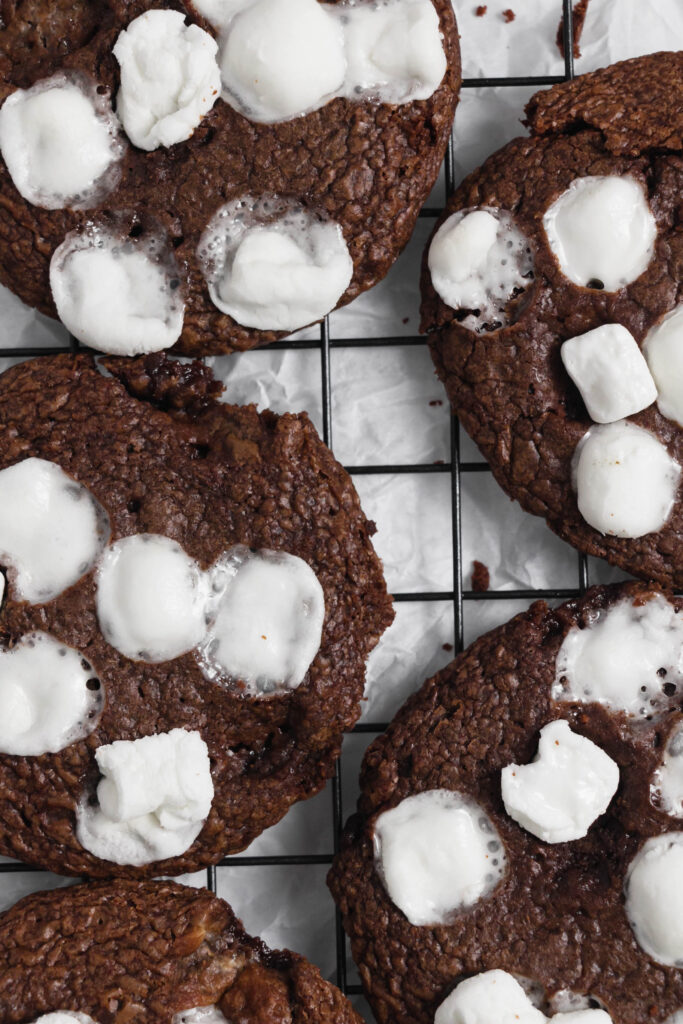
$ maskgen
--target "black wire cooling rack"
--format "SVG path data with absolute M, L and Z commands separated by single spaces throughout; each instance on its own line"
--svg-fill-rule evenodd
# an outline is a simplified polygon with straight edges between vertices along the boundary
M 442 464 L 395 464 L 346 466 L 350 475 L 419 474 L 441 473 L 450 474 L 453 554 L 453 588 L 445 591 L 402 592 L 393 594 L 395 602 L 452 602 L 454 622 L 454 649 L 456 653 L 463 648 L 464 603 L 468 601 L 517 600 L 531 602 L 536 599 L 563 600 L 581 595 L 588 587 L 588 561 L 585 555 L 578 555 L 576 588 L 502 590 L 482 592 L 464 589 L 462 581 L 461 546 L 461 482 L 463 474 L 491 472 L 487 463 L 462 461 L 460 457 L 460 438 L 458 420 L 452 417 L 450 435 L 450 460 Z M 254 351 L 311 349 L 319 351 L 323 438 L 328 447 L 333 448 L 332 386 L 330 359 L 332 349 L 411 346 L 423 346 L 426 340 L 419 336 L 334 339 L 331 335 L 328 317 L 320 325 L 319 338 L 309 340 L 287 339 Z M 337 760 L 331 787 L 333 832 L 330 836 L 330 851 L 324 854 L 261 856 L 238 855 L 225 858 L 216 866 L 245 867 L 294 866 L 305 868 L 318 865 L 329 866 L 338 848 L 343 825 L 341 760 Z M 462 88 L 532 87 L 539 88 L 574 78 L 572 0 L 558 0 L 558 13 L 563 20 L 564 75 L 559 76 L 536 76 L 463 79 Z M 336 983 L 348 995 L 361 995 L 362 987 L 347 981 L 347 946 L 338 909 L 335 917 Z M 0 356 L 20 358 L 50 355 L 79 349 L 78 342 L 73 338 L 69 345 L 44 347 L 0 347 Z M 445 184 L 447 197 L 456 188 L 453 141 L 451 136 L 445 160 Z M 42 873 L 40 869 L 16 862 L 0 863 L 0 875 L 21 872 Z M 364 721 L 355 727 L 355 733 L 378 734 L 386 728 L 385 722 Z M 208 889 L 217 892 L 217 875 L 215 866 L 206 870 Z M 441 214 L 441 209 L 424 207 L 419 217 L 435 218 Z

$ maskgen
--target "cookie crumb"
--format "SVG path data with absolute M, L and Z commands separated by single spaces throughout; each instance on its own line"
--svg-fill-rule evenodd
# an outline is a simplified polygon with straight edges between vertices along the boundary
M 481 17 L 485 15 L 487 11 L 487 5 L 479 5 L 475 10 L 475 14 L 477 17 Z
M 402 322 L 405 326 L 405 324 L 409 323 L 410 318 L 406 316 L 402 320 Z
M 454 645 L 450 643 L 445 643 L 443 644 L 442 645 L 442 649 L 447 652 L 449 652 L 453 651 L 454 647 Z
M 473 592 L 485 592 L 489 590 L 490 582 L 490 575 L 488 567 L 483 563 L 475 559 L 472 564 L 471 583 Z
M 576 60 L 581 57 L 580 40 L 583 29 L 588 7 L 589 0 L 580 0 L 573 6 L 572 25 L 572 36 L 573 56 Z M 556 38 L 556 45 L 563 59 L 565 55 L 564 48 L 564 18 L 561 17 L 558 27 Z
M 439 399 L 434 399 L 429 401 L 429 406 L 434 407 L 443 405 L 443 400 Z
M 512 9 L 507 9 L 502 12 L 502 16 L 506 23 L 510 23 L 515 20 L 516 15 Z

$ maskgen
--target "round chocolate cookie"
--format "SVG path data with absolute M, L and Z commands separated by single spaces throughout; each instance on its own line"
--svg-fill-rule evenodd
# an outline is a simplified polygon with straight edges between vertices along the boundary
M 222 387 L 201 363 L 182 364 L 159 354 L 136 360 L 106 359 L 106 374 L 85 354 L 26 361 L 0 376 L 0 550 L 7 577 L 0 627 L 0 852 L 62 873 L 93 876 L 170 874 L 191 871 L 241 849 L 296 802 L 317 792 L 331 774 L 344 731 L 356 721 L 363 692 L 366 657 L 394 616 L 380 565 L 370 540 L 375 526 L 364 517 L 351 480 L 321 441 L 306 415 L 278 415 L 220 402 Z M 49 592 L 38 585 L 51 564 L 62 569 L 78 550 L 74 571 Z M 90 555 L 81 542 L 89 530 L 97 541 Z M 108 816 L 93 822 L 99 798 Z M 40 691 L 43 677 L 51 680 L 53 693 Z M 99 510 L 90 527 L 88 501 Z M 21 548 L 24 524 L 29 547 Z
M 385 733 L 370 745 L 363 763 L 358 811 L 349 821 L 328 881 L 341 912 L 365 991 L 379 1022 L 433 1024 L 454 1024 L 472 1020 L 514 1020 L 561 1024 L 567 1011 L 593 1010 L 595 1024 L 670 1024 L 683 1007 L 683 933 L 680 922 L 680 867 L 675 867 L 683 842 L 682 705 L 683 601 L 666 596 L 654 584 L 632 583 L 596 588 L 552 611 L 543 601 L 479 639 L 405 703 Z M 517 1005 L 489 1001 L 491 985 L 509 989 Z
M 148 149 L 118 133 L 122 151 L 111 155 L 113 177 L 103 194 L 52 210 L 26 200 L 17 189 L 5 161 L 0 159 L 0 280 L 28 304 L 51 316 L 58 315 L 50 286 L 50 260 L 67 235 L 77 238 L 72 249 L 56 262 L 62 271 L 65 259 L 90 239 L 103 258 L 116 240 L 118 261 L 125 249 L 154 250 L 185 303 L 184 324 L 175 350 L 190 355 L 227 353 L 271 342 L 349 301 L 381 280 L 409 239 L 419 211 L 435 182 L 450 133 L 461 80 L 458 35 L 449 0 L 418 0 L 426 12 L 445 72 L 428 96 L 379 102 L 377 90 L 357 88 L 322 103 L 299 116 L 284 115 L 274 123 L 249 117 L 219 95 L 221 82 L 198 83 L 196 102 L 203 105 L 190 138 Z M 143 77 L 154 73 L 156 53 L 165 46 L 162 35 L 155 45 L 152 31 L 139 42 L 151 49 L 139 56 L 138 38 L 112 52 L 123 31 L 148 11 L 182 12 L 195 30 L 209 33 L 202 52 L 221 39 L 220 26 L 201 16 L 221 6 L 206 0 L 191 3 L 138 0 L 80 0 L 76 4 L 36 0 L 28 4 L 10 3 L 3 8 L 0 32 L 0 100 L 62 75 L 58 85 L 82 89 L 104 117 L 115 106 L 124 126 L 131 124 L 153 88 Z M 278 209 L 299 218 L 285 241 L 269 238 L 258 258 L 278 267 L 304 259 L 301 249 L 312 245 L 315 274 L 303 289 L 313 304 L 295 324 L 285 318 L 271 324 L 235 319 L 212 302 L 200 250 L 212 246 L 201 241 L 223 209 L 239 222 L 246 208 L 259 226 L 268 225 Z M 283 25 L 285 58 L 304 77 L 292 48 L 298 45 L 324 79 L 326 72 L 324 53 L 317 56 L 313 20 L 324 17 L 312 3 L 310 37 L 294 41 Z M 315 305 L 339 239 L 343 249 L 338 291 L 324 310 Z M 400 21 L 378 43 L 387 67 L 403 59 L 392 38 L 421 45 L 422 33 L 403 32 Z M 83 322 L 70 297 L 63 295 L 66 325 L 86 343 L 114 354 L 77 326 Z M 245 13 L 245 46 L 275 16 L 271 9 L 260 15 L 253 0 L 254 11 Z M 121 84 L 121 61 L 144 85 L 130 84 L 128 119 L 118 97 Z M 413 17 L 408 0 L 394 0 L 377 18 Z M 166 311 L 165 329 L 178 335 L 178 301 Z M 294 285 L 281 285 L 270 306 L 286 306 Z M 313 240 L 316 224 L 334 228 L 339 238 Z M 314 28 L 327 38 L 350 14 L 341 12 L 331 25 Z M 303 0 L 291 0 L 294 12 L 309 35 Z M 90 288 L 103 302 L 107 294 L 93 270 Z M 196 37 L 173 35 L 173 45 L 201 46 Z M 236 41 L 227 62 L 251 59 Z M 64 288 L 80 295 L 83 281 L 68 280 Z M 149 332 L 133 352 L 152 351 Z M 263 49 L 278 48 L 275 24 Z M 84 115 L 83 133 L 98 130 Z M 170 346 L 167 334 L 156 343 L 156 349 Z M 172 58 L 161 74 L 174 75 Z M 226 298 L 225 309 L 244 308 Z M 237 11 L 250 6 L 247 2 L 229 7 Z M 122 283 L 109 275 L 112 290 Z M 141 283 L 134 267 L 128 277 Z M 215 57 L 206 57 L 218 75 Z M 408 53 L 405 75 L 412 72 Z
M 124 882 L 82 885 L 28 896 L 0 917 L 0 1024 L 22 1024 L 49 1014 L 85 1015 L 97 1024 L 113 1024 L 119 1020 L 149 1024 L 218 1024 L 223 1021 L 257 1024 L 289 1024 L 300 1021 L 312 1024 L 359 1024 L 360 1020 L 339 990 L 321 978 L 319 970 L 295 952 L 269 950 L 261 940 L 248 936 L 228 905 L 207 890 L 190 888 L 167 882 Z
M 425 254 L 422 276 L 422 323 L 438 373 L 461 422 L 486 457 L 499 484 L 530 513 L 543 516 L 554 531 L 582 551 L 602 557 L 636 575 L 678 586 L 683 585 L 681 470 L 683 463 L 683 389 L 678 365 L 683 319 L 681 192 L 683 184 L 683 54 L 662 52 L 620 63 L 535 94 L 525 109 L 530 136 L 514 139 L 464 180 L 452 197 Z

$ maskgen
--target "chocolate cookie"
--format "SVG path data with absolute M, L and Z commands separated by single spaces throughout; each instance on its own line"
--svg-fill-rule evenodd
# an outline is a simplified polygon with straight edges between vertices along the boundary
M 320 440 L 306 415 L 278 415 L 220 402 L 221 387 L 201 363 L 184 365 L 158 354 L 137 360 L 107 359 L 105 376 L 87 355 L 67 355 L 22 363 L 0 376 L 0 549 L 7 579 L 0 619 L 0 852 L 62 873 L 93 876 L 170 874 L 190 871 L 243 848 L 265 828 L 279 820 L 292 803 L 316 793 L 331 774 L 344 731 L 356 721 L 363 692 L 366 657 L 394 616 L 378 559 L 369 540 L 375 528 L 363 515 L 351 480 Z
M 18 1024 L 60 1011 L 102 1024 L 126 1021 L 159 1024 L 231 1021 L 246 1024 L 290 1024 L 295 1021 L 323 1024 L 359 1024 L 360 1020 L 339 990 L 321 978 L 319 970 L 295 952 L 269 950 L 261 940 L 248 936 L 228 905 L 206 890 L 185 887 L 168 882 L 120 882 L 116 884 L 100 883 L 29 895 L 0 917 L 0 1021 L 4 1024 Z
M 616 64 L 536 94 L 525 108 L 531 135 L 513 140 L 464 180 L 449 202 L 423 261 L 422 321 L 438 373 L 460 420 L 483 452 L 499 484 L 529 512 L 543 516 L 553 530 L 582 551 L 602 557 L 636 575 L 678 586 L 683 582 L 680 539 L 683 527 L 679 469 L 683 463 L 683 393 L 678 365 L 683 320 L 681 266 L 680 194 L 683 181 L 683 53 L 659 53 Z
M 683 932 L 680 928 L 679 862 L 683 837 L 682 713 L 683 601 L 666 596 L 652 584 L 633 583 L 596 588 L 552 611 L 543 601 L 479 639 L 404 704 L 387 731 L 370 745 L 363 764 L 358 812 L 350 819 L 328 882 L 341 911 L 366 993 L 379 1022 L 432 1024 L 446 1022 L 511 1019 L 542 1024 L 548 1016 L 562 1024 L 565 1012 L 593 1009 L 595 1024 L 669 1022 L 683 1006 Z M 517 1002 L 491 1002 L 491 988 Z
M 318 5 L 308 0 L 288 0 L 288 7 L 258 0 L 230 6 L 241 20 L 232 37 L 220 22 L 220 5 L 204 0 L 195 3 L 110 0 L 80 0 L 76 5 L 39 1 L 4 5 L 0 33 L 0 102 L 13 98 L 1 133 L 16 174 L 0 159 L 0 280 L 27 303 L 52 316 L 58 315 L 50 286 L 50 260 L 60 247 L 52 269 L 52 287 L 67 326 L 86 343 L 120 355 L 121 339 L 99 340 L 113 315 L 123 315 L 120 288 L 141 288 L 146 273 L 150 293 L 128 317 L 128 355 L 169 347 L 183 328 L 175 350 L 190 355 L 226 353 L 268 343 L 352 300 L 383 277 L 409 239 L 419 210 L 435 182 L 451 129 L 461 79 L 457 30 L 451 4 L 440 0 L 395 0 L 383 5 Z M 35 128 L 20 121 L 24 93 L 36 85 L 43 95 L 35 109 L 36 131 L 63 155 L 59 139 L 48 138 L 50 124 L 61 119 L 100 155 L 73 184 L 66 173 L 60 201 L 31 186 L 31 202 L 15 186 L 26 165 L 13 151 Z M 262 298 L 265 263 L 276 269 L 310 260 L 314 275 L 302 283 L 298 319 L 287 309 L 295 284 L 275 280 L 268 302 L 273 322 L 241 314 L 261 299 L 215 279 L 233 261 L 246 211 L 248 224 L 264 229 L 279 221 L 284 234 L 265 239 L 263 229 L 239 267 L 247 275 L 251 257 L 260 260 Z M 231 91 L 235 68 L 246 80 L 257 57 L 266 61 L 255 84 L 282 70 L 268 59 L 284 61 L 285 84 L 269 89 L 283 109 L 265 114 L 241 96 L 242 81 Z M 194 92 L 181 109 L 163 117 L 170 102 L 159 84 L 164 75 L 189 75 L 194 58 L 206 61 L 206 76 L 187 79 Z M 82 249 L 96 249 L 100 266 L 86 272 L 66 265 Z M 111 314 L 99 321 L 79 306 L 89 295 L 98 307 L 111 299 Z M 327 93 L 308 102 L 309 63 Z M 378 19 L 374 52 L 365 54 L 361 40 L 374 38 L 362 21 L 367 17 Z M 434 66 L 430 46 L 438 56 L 438 80 L 425 90 L 420 75 Z M 153 324 L 134 342 L 131 336 L 141 311 Z M 158 30 L 148 16 L 181 12 Z M 288 107 L 290 85 L 304 90 L 299 106 Z M 177 134 L 177 119 L 191 119 L 189 138 Z M 152 308 L 159 291 L 167 293 L 162 314 Z M 170 60 L 155 70 L 156 53 L 166 50 Z M 259 33 L 268 31 L 264 58 L 258 51 Z M 137 35 L 122 33 L 144 15 Z M 114 104 L 128 136 L 111 119 Z M 329 284 L 331 297 L 324 309 L 317 306 Z M 411 45 L 419 47 L 420 69 L 416 71 Z M 138 261 L 116 274 L 133 252 Z M 50 178 L 56 160 L 40 172 Z M 404 91 L 391 85 L 395 72 Z M 181 96 L 184 78 L 173 86 Z

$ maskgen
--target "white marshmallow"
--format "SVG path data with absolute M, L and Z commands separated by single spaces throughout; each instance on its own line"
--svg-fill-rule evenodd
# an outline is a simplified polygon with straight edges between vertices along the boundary
M 98 806 L 83 801 L 77 810 L 77 837 L 82 846 L 97 857 L 114 863 L 138 866 L 182 854 L 191 846 L 201 830 L 210 810 L 214 792 L 207 746 L 198 732 L 175 729 L 168 733 L 161 733 L 130 741 L 117 741 L 97 749 L 95 757 L 103 777 L 97 788 Z
M 590 740 L 573 732 L 566 721 L 557 720 L 541 728 L 538 751 L 532 763 L 524 765 L 512 764 L 503 769 L 501 782 L 503 799 L 507 813 L 526 830 L 543 841 L 552 844 L 571 841 L 584 837 L 595 820 L 605 812 L 618 787 L 619 779 L 619 766 L 598 746 Z
M 78 1024 L 97 1024 L 92 1018 L 86 1014 L 73 1011 L 57 1011 L 42 1015 L 34 1020 L 33 1024 L 74 1024 L 75 1021 Z
M 241 325 L 267 330 L 292 331 L 320 319 L 332 310 L 346 290 L 353 275 L 353 263 L 340 227 L 334 222 L 321 220 L 304 207 L 286 204 L 271 195 L 257 198 L 247 197 L 227 204 L 215 214 L 200 240 L 198 252 L 213 304 Z
M 602 424 L 625 418 L 646 408 L 657 399 L 657 389 L 644 357 L 631 333 L 622 325 L 610 323 L 565 341 L 561 348 L 561 357 L 567 371 L 579 390 L 592 421 Z
M 162 146 L 169 146 L 190 138 L 203 117 L 213 106 L 220 94 L 221 76 L 216 57 L 218 46 L 213 37 L 196 25 L 186 25 L 184 14 L 171 10 L 149 10 L 133 20 L 119 36 L 112 52 L 121 66 L 121 85 L 117 98 L 117 112 L 130 139 L 138 147 L 150 151 Z
M 268 122 L 281 121 L 318 108 L 330 99 L 343 85 L 346 70 L 343 33 L 340 25 L 317 0 L 254 0 L 236 13 L 222 34 L 220 60 L 225 99 L 253 121 Z
M 208 1005 L 189 1009 L 175 1014 L 172 1019 L 171 1024 L 229 1024 L 226 1017 L 218 1007 L 214 1005 Z
M 263 550 L 254 552 L 244 546 L 235 546 L 212 569 L 214 592 L 217 596 L 216 615 L 199 650 L 200 667 L 208 679 L 229 678 L 243 683 L 247 692 L 253 696 L 296 689 L 302 682 L 320 647 L 325 611 L 324 593 L 316 575 L 305 561 L 288 553 Z
M 657 594 L 643 603 L 625 599 L 598 613 L 585 628 L 573 627 L 567 634 L 558 652 L 552 694 L 553 700 L 588 703 L 597 702 L 637 717 L 646 717 L 663 704 L 662 687 L 669 682 L 679 686 L 683 683 L 683 615 L 678 613 L 664 596 Z
M 385 103 L 400 104 L 429 98 L 439 86 L 447 70 L 447 63 L 440 32 L 439 19 L 431 0 L 384 0 L 378 3 L 345 4 L 326 8 L 332 15 L 340 18 L 344 31 L 347 68 L 343 92 L 349 99 L 357 96 L 359 92 L 370 93 Z
M 120 162 L 124 149 L 118 133 L 118 123 L 110 108 L 108 98 L 97 94 L 96 85 L 83 75 L 60 73 L 41 81 L 26 90 L 18 89 L 6 99 L 0 110 L 0 149 L 15 186 L 23 198 L 34 205 L 49 209 L 82 208 L 95 205 L 118 184 Z
M 70 332 L 83 343 L 103 352 L 119 355 L 133 355 L 159 351 L 171 347 L 181 334 L 184 316 L 184 302 L 180 293 L 178 273 L 171 254 L 159 240 L 134 240 L 121 237 L 91 223 L 83 232 L 70 232 L 53 254 L 50 266 L 50 285 L 59 317 Z
M 452 308 L 473 311 L 461 322 L 471 330 L 490 330 L 507 323 L 505 307 L 514 294 L 526 288 L 533 270 L 533 261 L 528 243 L 506 211 L 485 207 L 480 209 L 458 211 L 449 217 L 436 232 L 429 249 L 428 264 L 434 288 L 445 303 Z
M 379 815 L 374 826 L 375 864 L 391 899 L 413 925 L 424 926 L 449 923 L 455 913 L 471 906 L 494 890 L 504 875 L 506 858 L 502 842 L 488 816 L 472 801 L 456 792 L 437 788 L 410 796 L 393 808 Z
M 105 512 L 86 488 L 72 479 L 55 463 L 38 458 L 28 458 L 0 472 L 0 562 L 11 566 L 10 590 L 15 598 L 34 604 L 50 601 L 79 580 L 92 567 L 109 538 L 109 522 Z
M 663 444 L 651 433 L 625 419 L 613 423 L 592 427 L 578 444 L 575 456 L 575 481 L 579 511 L 588 524 L 603 534 L 626 538 L 636 538 L 660 530 L 666 522 L 672 510 L 679 484 L 680 466 L 671 458 Z
M 436 1010 L 433 1024 L 501 1024 L 546 1024 L 546 1018 L 542 1011 L 534 1007 L 521 985 L 513 976 L 502 970 L 490 970 L 461 981 Z
M 24 635 L 13 649 L 0 651 L 0 752 L 11 755 L 34 756 L 57 752 L 89 735 L 96 726 L 104 701 L 103 689 L 93 669 L 78 651 L 63 644 L 54 637 L 43 632 Z
M 616 291 L 638 278 L 647 268 L 652 257 L 657 230 L 656 223 L 643 188 L 633 177 L 625 176 L 588 176 L 574 179 L 569 187 L 550 207 L 544 215 L 543 224 L 550 246 L 564 275 L 582 287 L 598 281 L 606 291 Z
M 186 554 L 180 545 L 166 537 L 153 534 L 143 534 L 123 538 L 109 547 L 103 556 L 97 574 L 97 612 L 101 630 L 106 641 L 128 658 L 150 662 L 160 662 L 173 659 L 191 650 L 202 641 L 206 633 L 210 582 L 197 563 Z
M 643 345 L 643 352 L 658 390 L 657 404 L 662 415 L 675 421 L 683 427 L 683 304 L 679 304 L 675 309 L 668 314 L 648 332 Z
M 612 1019 L 608 1013 L 601 1009 L 592 1008 L 556 1014 L 549 1019 L 549 1024 L 613 1024 Z
M 674 817 L 683 817 L 683 723 L 679 722 L 672 730 L 668 739 L 660 766 L 655 770 L 651 785 L 651 793 L 657 804 L 664 812 Z
M 548 1001 L 549 1009 L 554 1012 L 551 1021 L 558 1023 L 573 1019 L 572 1015 L 584 1013 L 602 1013 L 606 1015 L 606 1011 L 601 1007 L 591 1006 L 591 1003 L 595 1004 L 599 1001 L 590 996 L 567 989 L 555 991 Z M 611 1019 L 607 1015 L 606 1018 L 579 1017 L 578 1019 L 592 1020 L 597 1019 L 598 1024 L 606 1024 Z
M 683 1024 L 683 1008 L 678 1010 L 664 1021 L 663 1024 Z
M 647 840 L 630 864 L 625 881 L 626 912 L 636 940 L 645 953 L 658 962 L 670 966 L 683 966 L 683 887 L 679 884 L 683 873 L 683 832 L 670 832 Z

